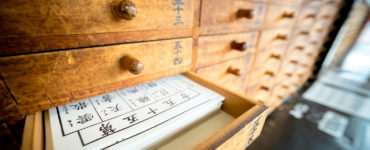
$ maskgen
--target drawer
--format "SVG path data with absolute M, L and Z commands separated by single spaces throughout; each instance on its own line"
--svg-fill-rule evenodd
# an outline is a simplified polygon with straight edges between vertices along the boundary
M 266 3 L 258 3 L 245 1 L 225 0 L 203 0 L 201 5 L 200 35 L 203 35 L 229 33 L 241 32 L 260 29 L 259 28 L 264 20 L 264 16 L 266 11 Z
M 279 99 L 283 99 L 290 94 L 291 94 L 289 90 L 289 87 L 284 85 L 281 85 L 277 86 L 274 90 L 273 95 L 278 97 Z
M 303 46 L 307 45 L 307 41 L 311 40 L 310 39 L 310 34 L 311 30 L 309 28 L 313 27 L 311 26 L 308 28 L 305 27 L 301 28 L 296 28 L 295 31 L 294 31 L 291 39 L 292 39 L 290 43 L 292 43 L 289 45 L 298 46 Z
M 149 42 L 137 43 L 79 49 L 74 50 L 62 51 L 5 57 L 0 58 L 0 73 L 13 96 L 17 102 L 19 109 L 25 114 L 71 102 L 96 95 L 115 90 L 157 78 L 189 70 L 191 66 L 192 56 L 192 38 L 168 40 Z
M 311 44 L 309 45 L 305 48 L 303 52 L 305 54 L 303 55 L 309 56 L 313 58 L 317 57 L 317 56 L 320 52 L 321 45 L 315 44 Z
M 274 61 L 276 60 L 272 60 L 267 63 L 259 68 L 255 69 L 254 70 L 250 79 L 249 83 L 252 84 L 259 84 L 266 87 L 273 87 L 275 83 L 276 80 L 275 79 L 277 75 L 280 68 L 280 62 Z
M 286 47 L 286 45 L 276 45 L 276 46 L 268 48 L 262 49 L 259 50 L 257 54 L 254 67 L 257 68 L 262 68 L 267 62 L 274 61 L 276 62 L 282 60 Z
M 294 62 L 290 61 L 286 61 L 286 63 L 285 61 L 281 68 L 281 72 L 284 74 L 291 74 L 295 73 L 297 67 L 297 63 L 293 61 Z
M 296 26 L 301 27 L 311 27 L 315 20 L 317 15 L 317 13 L 319 9 L 314 7 L 305 7 L 303 8 L 302 8 L 300 13 L 298 17 L 297 24 Z
M 272 93 L 269 89 L 259 88 L 253 95 L 253 99 L 257 100 L 258 101 L 263 101 L 261 102 L 266 103 L 270 97 L 271 97 Z
M 187 73 L 183 74 L 192 80 L 220 94 L 225 97 L 221 110 L 210 115 L 206 118 L 217 118 L 216 120 L 208 119 L 200 120 L 184 131 L 177 136 L 171 137 L 168 141 L 162 142 L 165 144 L 154 147 L 156 149 L 175 149 L 179 147 L 178 141 L 180 144 L 187 143 L 184 146 L 196 149 L 228 149 L 243 150 L 253 142 L 259 135 L 263 127 L 267 112 L 267 107 L 257 103 L 253 100 L 230 91 L 194 74 L 195 73 Z M 22 141 L 22 145 L 30 144 L 33 145 L 43 143 L 49 135 L 43 134 L 47 128 L 44 129 L 43 123 L 42 112 L 38 112 L 27 116 L 23 136 L 31 137 L 33 138 L 26 138 Z M 195 134 L 197 138 L 190 135 Z M 200 126 L 206 128 L 199 129 Z
M 193 24 L 194 0 L 183 0 L 179 3 L 172 0 L 164 0 L 160 1 L 154 0 L 132 0 L 134 7 L 124 0 L 106 0 L 76 1 L 54 0 L 52 2 L 19 0 L 2 2 L 0 6 L 0 17 L 2 23 L 0 27 L 0 34 L 1 49 L 9 48 L 16 52 L 25 52 L 55 49 L 65 49 L 73 47 L 84 47 L 94 45 L 101 45 L 137 41 L 182 37 L 191 37 Z M 118 12 L 118 6 L 125 6 L 130 9 L 122 13 Z M 8 50 L 0 54 L 10 52 Z M 137 14 L 134 15 L 135 9 Z
M 245 56 L 252 57 L 255 53 L 258 36 L 258 32 L 248 32 L 250 33 L 236 34 L 222 35 L 212 36 L 208 36 L 200 37 L 199 40 L 197 63 L 197 67 L 202 67 L 217 63 L 236 58 Z
M 340 7 L 339 3 L 335 2 L 333 3 L 329 3 L 332 1 L 328 1 L 324 3 L 321 7 L 319 11 L 318 17 L 321 18 L 331 18 L 335 16 Z
M 331 26 L 330 22 L 331 24 L 331 19 L 317 19 L 315 23 L 313 24 L 312 28 L 313 32 L 322 33 L 320 34 L 325 34 L 325 31 Z
M 305 51 L 306 47 L 297 46 L 293 46 L 289 48 L 286 54 L 286 59 L 291 62 L 295 63 L 299 62 L 301 58 L 304 54 L 304 49 Z
M 261 37 L 259 41 L 259 49 L 265 48 L 268 47 L 276 47 L 277 45 L 281 45 L 288 44 L 290 37 L 291 39 L 291 34 L 292 30 L 290 29 L 270 29 L 268 30 L 263 30 L 261 34 Z
M 199 69 L 195 72 L 201 76 L 211 80 L 223 86 L 232 90 L 240 93 L 243 94 L 245 93 L 245 88 L 250 70 L 252 64 L 251 57 L 243 57 L 236 59 L 232 60 L 218 64 L 217 64 Z
M 277 5 L 270 4 L 272 5 L 269 5 L 267 16 L 266 18 L 263 26 L 266 27 L 288 27 L 293 26 L 297 17 L 298 13 L 298 8 L 300 8 L 296 5 Z

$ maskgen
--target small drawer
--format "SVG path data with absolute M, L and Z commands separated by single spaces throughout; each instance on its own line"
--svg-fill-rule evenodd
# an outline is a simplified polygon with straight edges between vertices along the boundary
M 263 67 L 259 69 L 255 69 L 253 72 L 249 82 L 251 84 L 259 84 L 262 86 L 269 87 L 273 87 L 276 82 L 276 77 L 278 73 L 279 69 L 279 64 L 274 64 L 272 65 L 266 65 Z
M 269 6 L 267 16 L 265 20 L 266 20 L 263 26 L 266 27 L 288 27 L 293 26 L 297 17 L 298 13 L 298 9 L 299 7 L 295 5 L 273 5 L 273 4 Z
M 266 3 L 260 3 L 244 1 L 226 0 L 203 0 L 201 8 L 200 33 L 201 35 L 205 35 L 225 33 L 232 33 L 241 32 L 259 29 L 263 21 L 266 10 Z
M 318 8 L 310 7 L 306 8 L 302 8 L 302 9 L 299 16 L 297 21 L 297 25 L 295 26 L 302 27 L 311 27 L 315 20 L 317 16 Z
M 300 64 L 304 66 L 310 66 L 314 64 L 316 60 L 316 57 L 312 56 L 304 55 L 302 55 L 300 59 L 299 64 Z
M 296 28 L 296 29 L 293 34 L 291 39 L 292 39 L 290 43 L 290 48 L 293 44 L 293 46 L 303 46 L 307 45 L 307 41 L 311 40 L 310 39 L 310 34 L 311 30 L 309 28 L 305 28 L 305 27 L 303 28 Z M 310 27 L 311 29 L 311 26 Z
M 123 44 L 111 46 L 97 47 L 72 50 L 44 53 L 4 57 L 0 58 L 0 73 L 17 102 L 20 109 L 24 114 L 37 110 L 44 109 L 75 101 L 81 99 L 110 91 L 115 90 L 157 78 L 189 70 L 191 66 L 192 58 L 192 38 L 168 40 L 141 43 Z
M 201 85 L 206 87 L 220 94 L 225 97 L 220 111 L 215 112 L 206 118 L 195 123 L 185 130 L 181 131 L 180 135 L 171 137 L 166 141 L 161 144 L 155 146 L 153 149 L 176 149 L 180 145 L 176 142 L 186 143 L 185 147 L 196 149 L 228 149 L 243 150 L 247 147 L 260 135 L 267 115 L 267 107 L 258 103 L 251 99 L 247 98 L 228 90 L 201 77 L 193 73 L 188 72 L 183 74 L 185 76 Z M 33 138 L 24 138 L 21 145 L 30 144 L 30 145 L 37 144 L 41 144 L 40 146 L 48 140 L 50 135 L 45 134 L 50 129 L 43 127 L 44 120 L 42 116 L 42 112 L 36 112 L 38 113 L 28 115 L 25 124 L 25 129 L 22 136 L 29 136 Z M 191 135 L 197 135 L 196 139 Z M 200 130 L 199 126 L 204 127 Z M 218 118 L 216 119 L 207 119 L 209 118 Z
M 232 59 L 245 56 L 252 57 L 254 54 L 256 49 L 256 45 L 258 37 L 258 32 L 249 32 L 251 33 L 235 34 L 226 35 L 208 36 L 200 37 L 199 40 L 197 67 L 202 67 Z
M 277 45 L 281 45 L 288 44 L 290 37 L 291 39 L 291 34 L 292 30 L 290 29 L 270 29 L 268 30 L 263 30 L 261 34 L 261 37 L 259 41 L 259 49 L 261 49 L 269 47 L 276 47 Z
M 55 0 L 49 3 L 42 1 L 30 1 L 15 0 L 3 2 L 0 6 L 1 11 L 0 16 L 2 22 L 0 30 L 1 35 L 0 46 L 1 49 L 10 49 L 12 50 L 1 51 L 0 55 L 27 52 L 44 51 L 54 49 L 63 49 L 83 47 L 138 41 L 142 41 L 162 39 L 191 37 L 193 24 L 194 8 L 194 0 L 184 0 L 177 2 L 170 0 L 153 1 L 141 0 L 103 0 L 77 1 L 70 2 L 63 0 Z
M 315 58 L 320 52 L 321 45 L 311 44 L 309 45 L 305 48 L 303 52 L 305 54 L 303 55 L 309 56 L 313 58 Z
M 253 98 L 254 99 L 258 101 L 263 101 L 261 102 L 266 103 L 269 98 L 271 97 L 272 93 L 270 89 L 260 88 L 255 92 L 254 91 Z
M 327 33 L 325 32 L 330 26 L 331 20 L 325 19 L 319 19 L 313 24 L 312 29 L 311 31 L 323 34 Z
M 332 18 L 337 14 L 337 10 L 338 11 L 340 6 L 339 5 L 340 3 L 332 1 L 326 1 L 328 2 L 324 2 L 323 6 L 320 8 L 318 16 L 320 18 L 328 18 L 326 19 Z M 331 3 L 332 2 L 334 3 Z
M 252 63 L 251 61 L 251 57 L 241 57 L 243 58 L 234 59 L 229 61 L 198 69 L 196 73 L 221 85 L 234 91 L 244 94 L 245 85 L 246 85 L 248 77 Z
M 291 74 L 295 73 L 296 69 L 298 64 L 295 62 L 291 61 L 286 61 L 282 66 L 281 68 L 281 72 L 285 74 Z
M 306 49 L 305 47 L 297 46 L 292 46 L 292 47 L 288 49 L 286 56 L 286 59 L 291 62 L 294 63 L 296 63 L 300 61 L 300 59 L 304 53 L 305 48 Z
M 289 95 L 290 94 L 291 94 L 289 90 L 289 86 L 284 85 L 280 85 L 276 87 L 275 88 L 273 92 L 273 95 L 277 96 L 278 98 L 282 99 Z
M 286 47 L 286 45 L 280 45 L 282 46 L 276 45 L 278 46 L 262 49 L 261 48 L 256 57 L 255 64 L 255 68 L 260 68 L 264 67 L 264 66 L 267 62 L 274 61 L 276 62 L 282 60 Z

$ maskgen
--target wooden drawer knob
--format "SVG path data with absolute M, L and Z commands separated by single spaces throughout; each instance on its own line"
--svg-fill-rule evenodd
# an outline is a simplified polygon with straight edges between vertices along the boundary
M 264 74 L 272 77 L 276 74 L 271 70 L 266 70 Z
M 315 18 L 317 16 L 314 14 L 308 14 L 304 17 L 307 18 Z
M 132 1 L 128 0 L 117 0 L 113 1 L 111 6 L 112 8 L 112 13 L 117 17 L 120 19 L 124 19 L 131 20 L 136 16 L 137 10 L 135 5 Z
M 243 18 L 252 19 L 254 17 L 255 13 L 255 11 L 251 9 L 241 9 L 237 11 L 237 18 Z
M 276 39 L 283 40 L 287 40 L 287 35 L 279 34 L 277 36 L 276 34 Z
M 309 31 L 302 31 L 298 34 L 305 35 L 309 35 Z
M 236 76 L 240 76 L 240 69 L 231 67 L 230 66 L 227 70 L 227 73 L 230 73 Z
M 144 69 L 144 65 L 138 60 L 131 56 L 127 55 L 121 58 L 121 64 L 124 70 L 128 70 L 131 73 L 135 75 L 136 75 L 140 74 L 143 70 Z
M 275 54 L 273 53 L 269 56 L 272 58 L 276 59 L 280 59 L 282 57 L 278 54 Z
M 238 42 L 234 40 L 235 41 L 232 41 L 231 45 L 231 49 L 234 49 L 239 51 L 243 51 L 247 50 L 248 46 L 249 45 L 245 42 Z
M 304 47 L 302 46 L 296 46 L 295 49 L 302 51 L 304 50 Z
M 281 16 L 281 18 L 288 18 L 289 19 L 294 18 L 294 12 L 284 12 Z

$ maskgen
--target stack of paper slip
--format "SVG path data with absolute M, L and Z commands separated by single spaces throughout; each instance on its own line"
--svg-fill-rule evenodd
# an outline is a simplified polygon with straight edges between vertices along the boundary
M 220 108 L 224 97 L 208 89 L 181 75 L 175 75 L 146 83 L 112 92 L 54 108 L 50 108 L 45 120 L 46 130 L 46 140 L 46 148 L 58 150 L 69 149 L 146 149 L 179 131 L 194 122 Z

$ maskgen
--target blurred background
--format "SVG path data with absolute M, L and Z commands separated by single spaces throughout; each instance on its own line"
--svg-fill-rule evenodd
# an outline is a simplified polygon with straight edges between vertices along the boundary
M 279 149 L 284 150 L 308 149 L 323 150 L 370 150 L 370 30 L 369 1 L 359 0 L 350 5 L 346 6 L 340 11 L 340 15 L 348 15 L 345 20 L 336 20 L 337 29 L 333 29 L 330 35 L 331 40 L 325 43 L 328 52 L 320 55 L 322 60 L 316 64 L 316 69 L 315 74 L 307 84 L 290 97 L 286 98 L 284 103 L 269 116 L 260 137 L 247 149 L 252 150 L 275 150 Z

